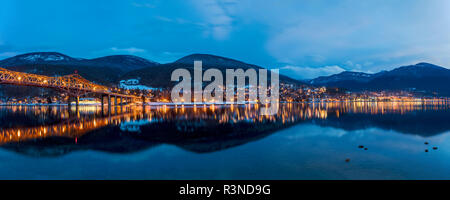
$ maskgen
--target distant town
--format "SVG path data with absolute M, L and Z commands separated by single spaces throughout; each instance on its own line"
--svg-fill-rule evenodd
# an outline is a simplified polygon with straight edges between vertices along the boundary
M 318 87 L 303 85 L 280 83 L 280 102 L 284 103 L 295 102 L 302 102 L 306 103 L 311 102 L 336 102 L 343 101 L 366 102 L 409 102 L 432 101 L 449 101 L 450 98 L 446 97 L 440 97 L 436 95 L 431 95 L 415 91 L 368 91 L 354 92 L 339 88 L 322 87 Z M 145 96 L 147 100 L 147 103 L 170 103 L 170 88 L 156 88 L 145 86 L 140 84 L 138 79 L 121 80 L 115 90 L 123 89 L 128 91 L 128 93 L 140 96 Z M 56 95 L 52 95 L 44 92 L 42 95 L 38 96 L 18 98 L 0 98 L 0 105 L 63 105 L 67 104 L 67 95 L 63 93 Z M 80 105 L 93 105 L 100 104 L 100 99 L 89 97 L 80 97 Z M 248 95 L 248 87 L 246 87 L 246 92 Z M 246 100 L 248 100 L 248 96 L 246 96 Z
M 39 76 L 45 76 L 56 80 L 58 77 L 71 76 L 80 76 L 86 81 L 102 87 L 105 95 L 107 90 L 117 95 L 128 95 L 144 99 L 145 103 L 170 103 L 173 84 L 170 80 L 171 72 L 176 69 L 181 68 L 192 70 L 194 61 L 202 60 L 205 68 L 213 67 L 223 71 L 227 69 L 236 69 L 263 68 L 258 66 L 232 59 L 208 54 L 191 54 L 169 63 L 159 63 L 135 56 L 125 55 L 118 55 L 89 59 L 79 59 L 55 52 L 34 52 L 15 56 L 0 61 L 1 70 L 11 73 L 24 73 L 31 74 L 30 77 Z M 298 80 L 280 73 L 280 102 L 324 102 L 347 101 L 447 101 L 450 94 L 450 88 L 447 83 L 450 78 L 450 70 L 444 67 L 422 62 L 414 65 L 404 66 L 393 69 L 372 74 L 357 72 L 346 71 L 328 76 L 323 76 L 308 80 Z M 2 83 L 0 93 L 0 104 L 5 105 L 67 105 L 71 98 L 66 91 L 60 91 L 41 85 L 41 87 L 27 87 L 21 84 Z M 99 104 L 101 99 L 96 96 L 85 96 L 76 94 L 77 100 L 81 105 Z M 248 95 L 248 86 L 245 91 Z M 19 82 L 24 81 L 17 78 Z

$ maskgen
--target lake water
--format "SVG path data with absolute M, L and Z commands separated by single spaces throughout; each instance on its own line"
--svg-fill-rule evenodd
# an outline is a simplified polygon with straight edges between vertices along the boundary
M 442 102 L 426 103 L 363 103 L 341 102 L 342 103 L 290 104 L 281 104 L 278 114 L 274 116 L 260 115 L 259 106 L 198 106 L 194 107 L 148 106 L 145 110 L 141 107 L 116 107 L 109 112 L 98 107 L 84 107 L 69 112 L 66 107 L 24 106 L 0 106 L 0 179 L 228 179 L 450 179 L 450 105 Z

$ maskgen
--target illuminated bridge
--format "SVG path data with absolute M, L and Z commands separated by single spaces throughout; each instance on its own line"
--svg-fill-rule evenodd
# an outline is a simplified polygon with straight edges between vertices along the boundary
M 145 97 L 141 96 L 132 95 L 115 92 L 111 88 L 93 83 L 85 79 L 78 74 L 74 74 L 62 76 L 52 77 L 41 75 L 32 74 L 21 72 L 17 72 L 1 68 L 0 67 L 0 84 L 6 84 L 24 86 L 31 86 L 36 87 L 49 88 L 54 89 L 60 91 L 69 95 L 69 105 L 70 107 L 70 102 L 74 97 L 78 108 L 79 97 L 83 95 L 97 95 L 101 97 L 102 107 L 104 102 L 104 97 L 108 97 L 108 105 L 111 105 L 111 96 L 115 99 L 116 106 L 119 98 L 120 103 L 124 103 L 124 99 L 128 103 L 141 98 L 145 101 Z

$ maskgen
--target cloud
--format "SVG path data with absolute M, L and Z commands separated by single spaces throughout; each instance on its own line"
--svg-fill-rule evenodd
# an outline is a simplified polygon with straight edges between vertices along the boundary
M 362 64 L 356 63 L 353 62 L 349 60 L 350 61 L 346 61 L 345 64 L 348 69 L 352 69 L 350 70 L 353 71 L 363 72 L 362 66 L 363 66 Z M 366 62 L 364 65 L 366 66 L 370 66 L 371 65 L 370 62 Z
M 415 0 L 405 3 L 401 1 L 354 0 L 334 1 L 323 0 L 305 1 L 292 0 L 272 1 L 244 0 L 240 1 L 216 0 L 163 1 L 157 0 L 131 0 L 129 1 L 112 1 L 108 4 L 96 3 L 82 15 L 72 15 L 84 6 L 64 3 L 33 1 L 0 14 L 5 19 L 14 19 L 12 24 L 5 20 L 0 20 L 0 40 L 14 48 L 1 45 L 0 52 L 22 52 L 35 51 L 40 46 L 52 46 L 54 50 L 63 49 L 85 56 L 110 54 L 116 52 L 137 53 L 141 56 L 155 57 L 164 51 L 195 53 L 209 53 L 237 58 L 265 66 L 307 66 L 313 68 L 337 65 L 345 69 L 377 72 L 381 70 L 397 67 L 401 64 L 412 64 L 423 61 L 450 67 L 450 15 L 448 11 L 450 0 L 425 1 Z M 44 8 L 51 8 L 56 11 L 51 13 L 39 12 Z M 48 22 L 45 27 L 33 21 L 43 21 Z M 145 48 L 146 52 L 139 50 L 135 47 Z M 2 29 L 4 24 L 11 28 Z M 121 42 L 117 43 L 117 38 L 122 38 Z M 76 47 L 83 46 L 84 50 Z M 126 48 L 132 46 L 136 48 Z
M 320 76 L 326 76 L 339 73 L 345 71 L 344 69 L 336 65 L 331 66 L 327 66 L 315 68 L 311 67 L 301 67 L 297 66 L 287 65 L 287 66 L 280 68 L 280 73 L 283 74 L 287 75 L 293 78 L 300 79 L 298 80 L 305 79 L 309 79 L 316 78 Z
M 351 60 L 354 64 L 347 69 L 362 71 L 377 71 L 382 68 L 387 69 L 397 68 L 399 63 L 406 63 L 413 64 L 418 60 L 441 64 L 447 64 L 450 60 L 449 53 L 450 35 L 450 17 L 442 6 L 450 5 L 449 1 L 435 1 L 431 2 L 413 1 L 409 4 L 402 4 L 398 2 L 387 2 L 380 4 L 375 1 L 342 1 L 327 5 L 323 0 L 305 2 L 301 5 L 290 4 L 293 9 L 289 9 L 289 3 L 284 6 L 283 18 L 272 17 L 262 18 L 264 24 L 269 24 L 269 36 L 265 46 L 268 53 L 279 62 L 295 65 L 313 66 L 336 65 L 347 66 L 346 60 Z M 280 16 L 279 11 L 275 16 Z
M 204 28 L 208 26 L 207 25 L 203 23 L 198 22 L 194 22 L 186 19 L 180 18 L 171 18 L 163 16 L 155 16 L 154 18 L 157 20 L 164 22 L 177 24 L 178 25 L 191 25 L 200 27 Z
M 234 1 L 226 0 L 200 0 L 196 1 L 193 1 L 194 5 L 203 17 L 204 23 L 206 24 L 206 28 L 204 34 L 207 36 L 211 35 L 214 39 L 219 40 L 224 40 L 228 38 L 230 33 L 233 29 L 232 25 L 233 19 L 230 15 L 229 11 L 230 7 L 234 5 Z
M 135 48 L 136 47 L 123 48 L 111 47 L 110 50 L 114 52 L 123 53 L 133 54 L 138 53 L 143 53 L 147 51 L 145 49 Z
M 162 16 L 155 16 L 155 20 L 156 19 L 160 21 L 167 22 L 174 22 L 174 20 L 170 18 Z
M 142 8 L 154 8 L 157 7 L 153 4 L 147 3 L 140 3 L 134 2 L 131 4 L 135 7 Z
M 360 37 L 357 31 L 364 25 L 354 21 L 354 24 L 348 25 L 343 29 L 345 25 L 336 23 L 324 25 L 318 21 L 314 22 L 308 22 L 310 21 L 282 28 L 271 37 L 269 39 L 266 46 L 269 53 L 279 60 L 281 62 L 296 63 L 300 62 L 323 63 L 339 56 L 345 56 L 346 53 L 350 54 L 364 46 L 370 49 L 372 41 L 368 41 Z

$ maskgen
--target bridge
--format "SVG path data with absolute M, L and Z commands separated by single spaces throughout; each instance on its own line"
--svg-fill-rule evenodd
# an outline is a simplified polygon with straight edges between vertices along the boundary
M 57 76 L 53 77 L 8 70 L 4 68 L 0 68 L 0 84 L 5 84 L 23 86 L 28 86 L 54 89 L 64 93 L 68 94 L 68 105 L 71 106 L 70 102 L 74 99 L 78 108 L 79 102 L 79 97 L 83 95 L 88 95 L 88 94 L 100 96 L 103 109 L 104 102 L 104 98 L 107 97 L 109 107 L 111 104 L 111 98 L 115 99 L 115 105 L 118 105 L 118 99 L 120 104 L 129 103 L 137 99 L 142 99 L 144 105 L 145 97 L 127 94 L 128 90 L 123 90 L 123 94 L 111 88 L 101 85 L 93 83 L 85 79 L 78 74 L 74 74 L 62 76 Z

